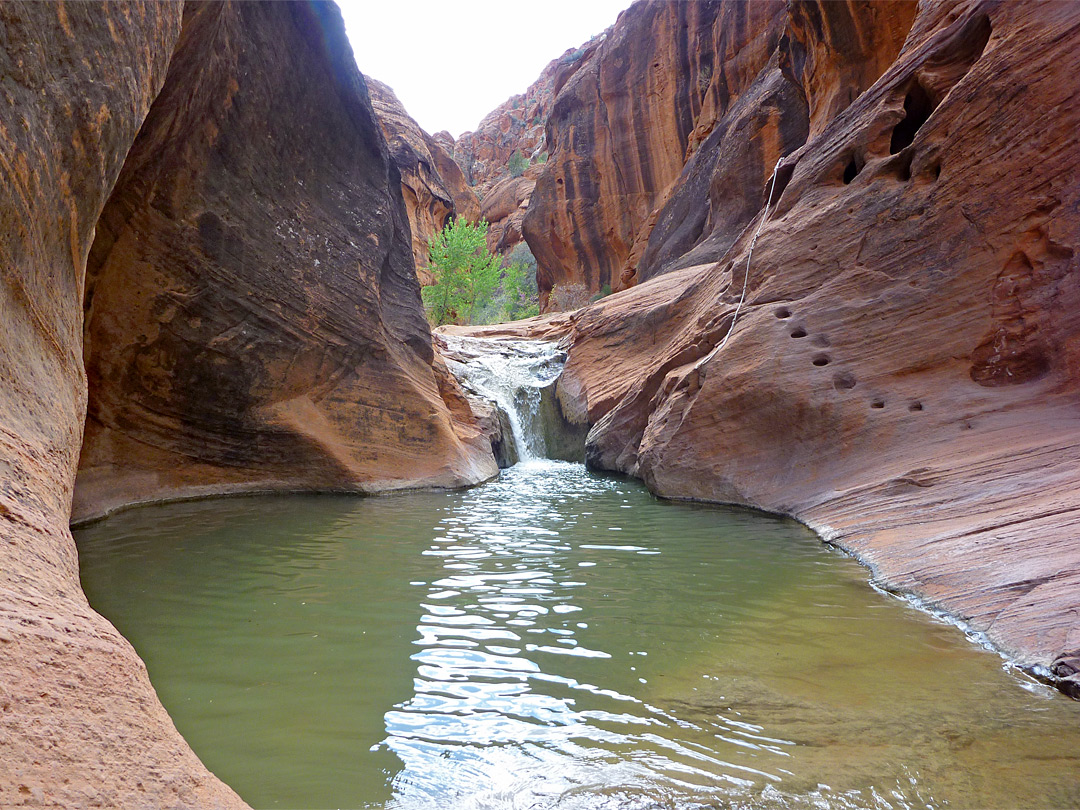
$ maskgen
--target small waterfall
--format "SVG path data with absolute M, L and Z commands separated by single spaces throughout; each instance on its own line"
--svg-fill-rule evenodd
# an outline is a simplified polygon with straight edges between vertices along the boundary
M 511 426 L 518 459 L 522 461 L 548 458 L 541 409 L 544 390 L 560 376 L 567 355 L 554 343 L 538 341 L 439 335 L 447 346 L 446 358 L 449 368 L 470 393 L 494 403 L 506 414 Z

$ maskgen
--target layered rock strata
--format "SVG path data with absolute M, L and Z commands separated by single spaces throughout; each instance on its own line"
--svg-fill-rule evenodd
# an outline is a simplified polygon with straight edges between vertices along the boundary
M 509 163 L 515 153 L 531 163 L 542 161 L 548 149 L 545 128 L 555 96 L 577 69 L 587 62 L 605 37 L 603 32 L 576 48 L 571 48 L 545 66 L 540 75 L 523 93 L 513 96 L 486 115 L 474 131 L 463 133 L 456 141 L 445 131 L 435 136 L 453 148 L 453 154 L 469 181 L 486 201 L 488 192 L 494 185 L 511 176 Z
M 0 344 L 0 655 L 0 806 L 240 807 L 239 798 L 207 772 L 176 731 L 154 693 L 142 663 L 120 633 L 88 607 L 79 585 L 77 554 L 67 526 L 87 393 L 81 353 L 82 307 L 85 263 L 98 217 L 130 147 L 166 75 L 170 54 L 182 30 L 180 5 L 134 2 L 122 5 L 11 3 L 0 8 L 0 71 L 4 104 L 0 106 L 0 255 L 0 315 L 5 339 Z
M 485 195 L 481 209 L 481 217 L 489 223 L 488 242 L 490 249 L 496 252 L 506 253 L 523 240 L 522 223 L 531 201 L 531 197 L 540 167 L 530 167 L 523 175 L 516 177 L 506 177 L 494 184 Z
M 243 803 L 199 764 L 157 700 L 140 660 L 110 624 L 91 610 L 81 592 L 69 517 L 88 517 L 129 502 L 254 489 L 335 489 L 365 491 L 415 485 L 459 486 L 495 474 L 495 462 L 466 400 L 433 349 L 420 304 L 399 180 L 332 3 L 131 3 L 111 5 L 12 3 L 0 7 L 0 92 L 2 262 L 0 376 L 0 708 L 0 806 L 233 807 Z
M 75 494 L 74 519 L 97 515 L 118 504 L 171 497 L 256 489 L 380 490 L 419 485 L 460 486 L 494 475 L 496 465 L 468 410 L 445 389 L 455 384 L 435 357 L 420 304 L 400 183 L 343 33 L 324 18 L 331 13 L 322 5 L 216 3 L 189 7 L 167 78 L 134 144 L 101 219 L 88 263 L 84 349 L 89 385 L 87 425 Z
M 1017 661 L 1070 676 L 1079 642 L 1080 546 L 1075 537 L 1080 513 L 1080 312 L 1077 247 L 1080 242 L 1080 154 L 1076 147 L 1080 9 L 1073 5 L 960 2 L 921 6 L 899 55 L 872 86 L 845 105 L 835 89 L 857 59 L 820 57 L 836 51 L 838 4 L 793 6 L 804 62 L 769 59 L 745 92 L 744 120 L 783 121 L 785 98 L 794 100 L 807 140 L 796 148 L 775 124 L 749 129 L 746 151 L 759 150 L 767 167 L 790 149 L 771 183 L 756 187 L 776 200 L 767 217 L 760 207 L 724 250 L 719 261 L 672 269 L 570 317 L 570 357 L 559 389 L 593 424 L 586 448 L 591 465 L 639 476 L 661 496 L 751 505 L 796 516 L 870 565 L 879 581 L 958 617 Z M 703 138 L 693 157 L 712 166 L 712 190 L 743 175 L 725 168 L 727 135 Z M 705 222 L 724 220 L 727 200 L 712 193 L 696 196 Z M 708 258 L 688 241 L 670 251 L 681 263 Z M 881 15 L 881 6 L 847 5 L 855 12 Z M 889 42 L 897 41 L 896 23 L 886 11 Z M 773 92 L 787 81 L 802 94 Z
M 369 77 L 365 77 L 375 113 L 387 141 L 391 157 L 401 176 L 401 185 L 412 238 L 412 250 L 420 285 L 434 283 L 429 269 L 428 244 L 433 236 L 442 230 L 451 218 L 457 216 L 475 224 L 480 218 L 479 201 L 469 186 L 461 169 L 452 157 L 452 148 L 448 153 L 443 145 L 426 133 L 408 113 L 390 87 Z
M 606 286 L 619 290 L 663 271 L 719 258 L 763 204 L 763 191 L 777 156 L 791 152 L 874 81 L 894 59 L 910 26 L 915 4 L 787 4 L 778 2 L 637 3 L 621 15 L 605 40 L 561 88 L 548 119 L 547 142 L 552 156 L 538 180 L 522 230 L 537 261 L 543 311 L 558 305 L 550 296 L 552 288 L 579 285 L 592 294 Z

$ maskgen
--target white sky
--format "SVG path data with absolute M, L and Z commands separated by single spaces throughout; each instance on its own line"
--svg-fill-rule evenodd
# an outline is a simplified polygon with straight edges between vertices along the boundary
M 547 0 L 541 3 L 506 0 L 338 0 L 360 71 L 391 86 L 412 117 L 430 134 L 446 128 L 456 139 L 462 132 L 474 129 L 483 116 L 514 94 L 524 92 L 548 62 L 606 29 L 633 0 Z

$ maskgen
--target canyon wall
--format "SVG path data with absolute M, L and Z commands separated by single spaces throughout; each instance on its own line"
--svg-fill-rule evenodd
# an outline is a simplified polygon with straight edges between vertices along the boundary
M 763 191 L 777 157 L 803 144 L 811 127 L 818 127 L 869 86 L 896 57 L 914 14 L 914 3 L 840 4 L 733 3 L 716 1 L 693 3 L 637 3 L 623 13 L 606 38 L 558 92 L 546 127 L 550 160 L 540 176 L 522 229 L 537 261 L 543 310 L 560 308 L 550 296 L 552 288 L 580 286 L 588 293 L 623 289 L 660 271 L 719 258 L 763 203 Z
M 204 768 L 173 727 L 131 646 L 86 604 L 68 519 L 94 515 L 125 503 L 257 488 L 375 490 L 416 485 L 455 486 L 484 479 L 497 471 L 489 444 L 433 346 L 420 302 L 399 178 L 352 56 L 336 6 L 320 3 L 129 3 L 121 4 L 8 3 L 0 6 L 0 40 L 2 173 L 0 318 L 5 334 L 0 356 L 0 721 L 0 806 L 233 807 L 243 803 Z
M 454 148 L 452 154 L 466 174 L 469 181 L 486 198 L 487 192 L 497 184 L 511 176 L 509 163 L 515 152 L 533 164 L 542 161 L 547 151 L 545 128 L 556 95 L 569 78 L 584 64 L 606 37 L 603 32 L 576 48 L 571 48 L 547 64 L 538 77 L 523 93 L 512 96 L 485 116 L 473 131 L 463 133 L 456 141 L 445 131 L 435 136 Z
M 489 223 L 488 244 L 490 251 L 505 254 L 524 240 L 522 223 L 532 197 L 533 189 L 548 157 L 545 127 L 555 95 L 581 65 L 585 64 L 607 36 L 603 33 L 553 59 L 524 93 L 513 96 L 485 116 L 475 130 L 463 133 L 457 140 L 447 131 L 428 135 L 405 109 L 390 86 L 366 76 L 376 116 L 388 142 L 392 159 L 399 170 L 412 237 L 414 260 L 422 286 L 434 282 L 428 267 L 428 242 L 455 215 L 474 223 L 482 218 Z M 512 158 L 518 162 L 518 170 L 511 170 Z
M 479 201 L 469 185 L 462 170 L 444 146 L 426 133 L 408 113 L 390 87 L 369 77 L 365 77 L 375 113 L 387 141 L 391 157 L 401 176 L 401 186 L 411 231 L 413 257 L 421 286 L 434 283 L 429 268 L 428 242 L 456 215 L 474 223 L 480 219 Z
M 1040 669 L 1080 649 L 1080 546 L 1075 535 L 1080 513 L 1080 259 L 1080 150 L 1076 149 L 1080 8 L 1072 4 L 1002 4 L 973 0 L 920 5 L 831 3 L 774 6 L 731 4 L 716 13 L 759 14 L 758 27 L 741 33 L 754 56 L 711 132 L 704 133 L 659 207 L 637 272 L 649 280 L 568 317 L 569 361 L 558 389 L 565 408 L 591 423 L 586 452 L 592 466 L 636 475 L 663 496 L 743 504 L 794 515 L 868 563 L 878 581 L 958 617 L 1017 661 Z M 584 140 L 600 128 L 582 122 L 566 143 L 562 122 L 585 120 L 605 97 L 606 43 L 601 63 L 563 88 L 548 126 L 555 150 L 526 218 L 526 234 L 551 284 L 574 266 L 595 284 L 628 255 L 614 192 L 584 202 L 579 189 L 627 175 L 625 165 L 601 160 L 609 147 Z M 622 138 L 668 131 L 671 152 L 680 150 L 690 114 L 680 123 L 630 126 Z M 674 10 L 632 8 L 623 19 L 694 13 L 678 4 Z M 551 242 L 539 248 L 532 223 L 550 227 Z M 562 241 L 571 224 L 582 231 L 578 241 Z M 552 197 L 555 179 L 575 188 Z M 1059 686 L 1080 695 L 1074 675 Z
M 481 202 L 480 216 L 489 223 L 488 244 L 492 252 L 506 253 L 523 240 L 522 223 L 530 203 L 534 186 L 548 156 L 545 128 L 556 93 L 603 41 L 607 34 L 599 34 L 577 48 L 569 49 L 548 64 L 524 93 L 513 96 L 484 117 L 475 130 L 463 133 L 457 141 L 446 131 L 438 133 L 433 138 L 457 163 Z M 520 171 L 511 171 L 512 158 L 518 162 Z
M 101 217 L 87 267 L 84 353 L 90 389 L 86 430 L 75 494 L 74 520 L 97 515 L 117 504 L 167 497 L 255 489 L 381 490 L 419 485 L 458 486 L 482 480 L 496 472 L 489 448 L 451 390 L 454 384 L 435 355 L 422 312 L 400 183 L 345 36 L 323 18 L 332 13 L 318 4 L 212 4 L 191 6 L 164 85 L 151 109 Z
M 0 10 L 0 74 L 5 76 L 0 122 L 2 177 L 0 184 L 0 251 L 3 255 L 0 309 L 4 337 L 0 352 L 0 656 L 0 806 L 239 807 L 238 798 L 203 768 L 158 702 L 140 660 L 115 629 L 89 608 L 80 588 L 75 547 L 68 529 L 70 500 L 79 453 L 86 396 L 81 344 L 84 267 L 98 217 L 129 149 L 163 81 L 181 26 L 180 5 L 134 2 L 122 6 L 46 3 L 5 4 Z

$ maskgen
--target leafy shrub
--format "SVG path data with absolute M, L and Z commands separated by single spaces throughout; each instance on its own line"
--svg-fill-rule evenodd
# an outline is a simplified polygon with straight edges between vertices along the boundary
M 581 59 L 585 52 L 581 47 L 572 52 L 561 57 L 559 61 L 561 65 L 568 65 L 573 64 Z
M 471 225 L 461 217 L 449 224 L 429 242 L 430 267 L 435 283 L 422 289 L 422 297 L 429 320 L 435 326 L 450 323 L 471 325 L 513 320 L 538 314 L 538 293 L 536 283 L 536 263 L 526 244 L 519 244 L 506 258 L 491 253 L 487 245 L 488 222 L 482 220 L 476 225 Z
M 478 307 L 490 299 L 499 283 L 501 275 L 501 259 L 491 254 L 486 241 L 488 223 L 482 219 L 477 225 L 471 225 L 459 216 L 429 241 L 429 265 L 435 283 L 422 289 L 422 298 L 430 321 L 436 325 L 451 323 L 471 324 Z
M 508 161 L 508 165 L 511 177 L 518 177 L 522 175 L 527 168 L 529 164 L 528 158 L 523 155 L 520 150 L 515 150 Z
M 595 302 L 612 294 L 612 289 L 610 283 L 605 283 L 596 294 L 592 296 L 591 301 Z
M 536 261 L 526 243 L 522 242 L 515 246 L 503 259 L 503 274 L 498 288 L 492 298 L 476 315 L 475 324 L 492 323 L 519 319 L 539 314 L 539 298 L 536 280 Z

